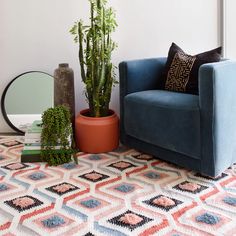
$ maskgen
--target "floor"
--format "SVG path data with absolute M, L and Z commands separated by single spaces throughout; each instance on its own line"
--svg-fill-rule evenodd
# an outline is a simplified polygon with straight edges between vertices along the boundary
M 10 236 L 47 235 L 113 235 L 117 236 L 134 235 L 146 236 L 151 235 L 165 236 L 208 235 L 236 235 L 236 164 L 215 179 L 210 179 L 190 171 L 162 161 L 132 149 L 121 147 L 114 152 L 97 155 L 78 153 L 78 165 L 71 163 L 52 168 L 44 163 L 20 163 L 20 154 L 22 147 L 23 137 L 0 137 L 0 235 Z

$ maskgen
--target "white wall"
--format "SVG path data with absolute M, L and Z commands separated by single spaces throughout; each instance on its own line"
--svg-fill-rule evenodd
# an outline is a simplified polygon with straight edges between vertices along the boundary
M 236 29 L 235 25 L 236 17 L 235 13 L 236 7 L 236 1 L 234 0 L 224 0 L 225 2 L 225 44 L 225 57 L 230 58 L 236 59 L 236 48 L 235 44 L 236 40 Z
M 0 8 L 0 94 L 9 81 L 22 72 L 33 70 L 41 70 L 52 74 L 54 70 L 60 62 L 68 62 L 75 72 L 76 90 L 76 107 L 77 111 L 86 106 L 82 92 L 83 88 L 80 77 L 77 55 L 77 46 L 73 43 L 72 38 L 68 31 L 71 26 L 76 19 L 88 17 L 88 0 L 0 0 Z M 219 0 L 109 0 L 110 4 L 116 9 L 119 27 L 113 37 L 117 42 L 119 46 L 113 57 L 116 64 L 123 60 L 138 58 L 165 56 L 171 43 L 173 40 L 190 53 L 196 53 L 216 47 L 220 44 L 218 11 L 219 13 Z M 114 91 L 112 99 L 111 107 L 117 111 L 119 110 L 118 86 Z M 5 123 L 0 114 L 0 132 L 6 132 L 10 130 Z

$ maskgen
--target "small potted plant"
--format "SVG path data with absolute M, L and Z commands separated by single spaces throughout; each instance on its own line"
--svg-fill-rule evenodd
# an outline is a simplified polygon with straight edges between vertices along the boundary
M 111 35 L 115 30 L 117 25 L 114 11 L 111 7 L 107 7 L 107 0 L 89 0 L 90 4 L 90 24 L 85 26 L 81 20 L 76 22 L 70 31 L 74 37 L 74 41 L 79 44 L 79 59 L 81 71 L 81 76 L 86 88 L 85 94 L 88 102 L 89 108 L 81 111 L 76 119 L 76 140 L 78 148 L 82 151 L 90 153 L 98 153 L 111 151 L 117 147 L 119 142 L 119 137 L 118 118 L 114 111 L 109 109 L 109 105 L 111 97 L 112 87 L 116 83 L 114 71 L 115 67 L 111 61 L 112 53 L 116 47 L 116 43 L 112 40 Z
M 53 108 L 50 108 L 45 111 L 42 116 L 42 122 L 41 145 L 41 150 L 42 148 L 41 154 L 43 161 L 49 162 L 49 165 L 58 165 L 72 161 L 72 155 L 76 152 L 71 147 L 73 136 L 72 138 L 72 134 L 71 115 L 68 108 L 62 105 L 60 105 Z

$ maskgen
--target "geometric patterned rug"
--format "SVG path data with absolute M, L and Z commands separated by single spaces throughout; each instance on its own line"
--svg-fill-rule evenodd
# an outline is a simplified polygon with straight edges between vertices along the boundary
M 0 137 L 0 235 L 8 236 L 67 235 L 91 236 L 107 235 L 118 236 L 135 235 L 146 236 L 150 235 L 167 236 L 181 236 L 192 235 L 196 236 L 215 235 L 236 235 L 236 164 L 215 179 L 207 178 L 196 173 L 159 160 L 150 156 L 122 146 L 114 152 L 98 155 L 78 153 L 78 166 L 74 163 L 65 164 L 57 167 L 51 167 L 44 163 L 20 163 L 20 153 L 22 149 L 23 137 L 11 137 Z

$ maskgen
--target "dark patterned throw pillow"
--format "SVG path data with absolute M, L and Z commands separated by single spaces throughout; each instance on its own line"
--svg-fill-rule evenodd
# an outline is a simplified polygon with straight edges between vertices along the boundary
M 163 74 L 161 80 L 160 88 L 171 91 L 187 93 L 192 94 L 198 94 L 198 75 L 199 67 L 204 64 L 207 63 L 217 62 L 221 60 L 221 55 L 222 47 L 219 47 L 210 51 L 204 52 L 200 54 L 193 56 L 187 54 L 179 47 L 174 43 L 172 43 L 171 47 L 170 47 L 167 60 Z

